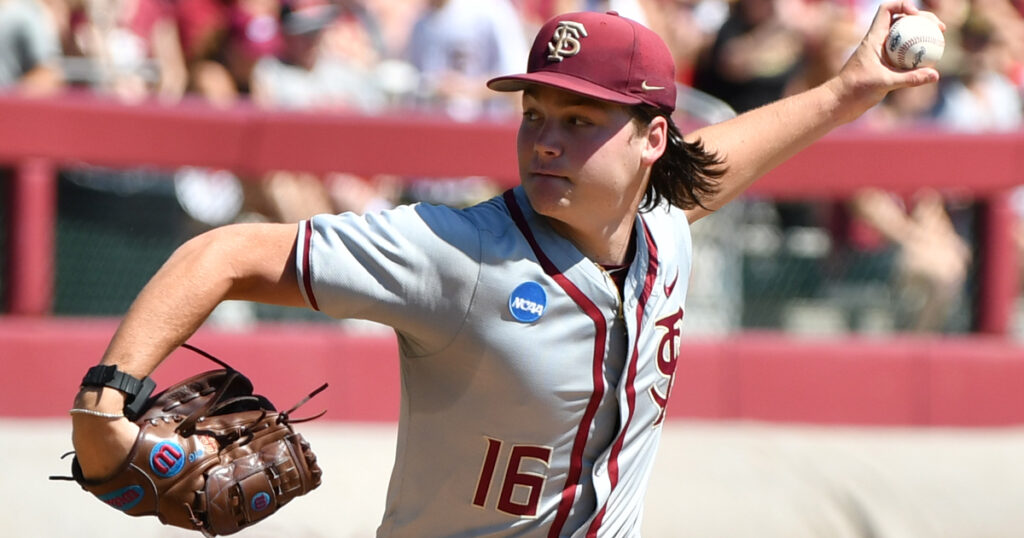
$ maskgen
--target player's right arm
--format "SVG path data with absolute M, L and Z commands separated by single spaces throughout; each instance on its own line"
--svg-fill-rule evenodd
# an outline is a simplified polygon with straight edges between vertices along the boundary
M 940 73 L 930 66 L 907 71 L 896 70 L 883 59 L 883 49 L 892 18 L 900 14 L 920 14 L 931 18 L 944 29 L 943 24 L 932 14 L 918 10 L 910 0 L 887 0 L 880 5 L 868 32 L 837 75 L 819 86 L 746 112 L 732 119 L 704 127 L 686 136 L 689 141 L 701 140 L 707 150 L 724 157 L 727 170 L 716 196 L 704 202 L 704 206 L 686 210 L 691 223 L 723 206 L 743 192 L 763 175 L 836 128 L 852 121 L 877 104 L 892 90 L 937 82 Z
M 305 302 L 298 287 L 295 265 L 295 244 L 298 227 L 294 224 L 242 224 L 218 228 L 191 239 L 176 250 L 138 295 L 114 335 L 100 363 L 104 365 L 115 365 L 122 371 L 138 378 L 148 376 L 164 358 L 192 335 L 221 301 L 230 299 L 245 300 L 289 306 L 304 306 Z M 137 425 L 123 418 L 114 420 L 85 414 L 74 414 L 72 439 L 78 460 L 86 477 L 99 478 L 113 473 L 133 444 L 137 433 Z M 124 394 L 114 389 L 89 387 L 80 390 L 73 407 L 118 414 L 123 410 Z

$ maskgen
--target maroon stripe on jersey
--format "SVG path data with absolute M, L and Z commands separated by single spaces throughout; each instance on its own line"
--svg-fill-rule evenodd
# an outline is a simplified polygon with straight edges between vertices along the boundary
M 475 492 L 473 504 L 480 507 L 484 507 L 488 493 L 488 487 L 492 480 L 498 457 L 501 446 L 501 441 L 494 439 L 487 438 L 488 448 L 485 458 L 485 461 L 480 473 L 480 477 L 476 493 Z
M 583 455 L 585 444 L 600 402 L 605 390 L 602 369 L 607 336 L 607 327 L 603 313 L 590 299 L 559 271 L 541 249 L 528 225 L 512 191 L 505 191 L 503 198 L 513 220 L 529 244 L 544 271 L 578 304 L 585 314 L 593 320 L 595 327 L 595 337 L 592 370 L 594 390 L 589 400 L 575 437 L 571 453 L 569 469 L 556 517 L 548 533 L 549 537 L 558 537 L 567 520 L 578 490 L 583 466 Z
M 305 231 L 302 249 L 303 279 L 303 284 L 312 309 L 319 310 L 317 302 L 313 293 L 310 270 L 311 247 L 312 235 L 312 225 L 311 220 L 306 220 L 305 225 Z
M 636 392 L 635 382 L 638 368 L 639 329 L 634 337 L 633 351 L 627 372 L 627 380 L 626 391 L 628 410 L 628 416 L 617 439 L 613 445 L 609 462 L 610 497 L 617 485 L 619 477 L 619 465 L 618 458 L 624 443 L 626 434 L 635 412 Z M 653 241 L 646 223 L 641 219 L 649 254 L 649 261 L 642 294 L 639 298 L 636 313 L 637 328 L 641 325 L 646 305 L 653 290 L 658 270 L 659 264 L 656 245 Z M 607 500 L 592 522 L 587 534 L 587 538 L 596 537 L 607 508 Z

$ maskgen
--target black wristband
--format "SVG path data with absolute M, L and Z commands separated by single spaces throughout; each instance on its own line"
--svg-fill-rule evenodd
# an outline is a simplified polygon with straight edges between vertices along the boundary
M 117 389 L 126 394 L 125 405 L 126 411 L 130 410 L 137 411 L 149 397 L 155 387 L 155 383 L 148 377 L 139 379 L 118 370 L 115 365 L 97 365 L 88 370 L 81 383 L 82 387 L 109 387 Z

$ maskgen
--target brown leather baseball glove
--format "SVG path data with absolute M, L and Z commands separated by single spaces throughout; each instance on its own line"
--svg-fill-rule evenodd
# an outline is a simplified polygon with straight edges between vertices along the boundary
M 50 478 L 73 480 L 105 503 L 132 516 L 156 515 L 163 524 L 197 530 L 208 536 L 232 534 L 269 516 L 291 500 L 318 487 L 321 481 L 321 471 L 309 444 L 292 427 L 293 423 L 311 420 L 324 414 L 301 420 L 292 420 L 289 414 L 325 388 L 324 384 L 288 411 L 278 412 L 267 398 L 254 394 L 251 381 L 218 359 L 185 343 L 190 349 L 220 364 L 224 368 L 199 374 L 176 384 L 148 399 L 134 422 L 141 428 L 138 436 L 122 467 L 110 478 L 98 481 L 84 479 L 76 457 L 72 463 L 72 476 Z

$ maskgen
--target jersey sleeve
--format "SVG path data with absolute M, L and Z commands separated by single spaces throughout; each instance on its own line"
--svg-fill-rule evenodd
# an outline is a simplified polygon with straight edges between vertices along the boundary
M 477 227 L 457 209 L 419 204 L 360 216 L 350 213 L 335 215 L 319 215 L 299 223 L 296 257 L 296 266 L 300 288 L 308 305 L 332 317 L 365 319 L 389 325 L 407 340 L 417 344 L 422 353 L 440 349 L 458 333 L 469 309 L 480 271 L 480 233 Z

